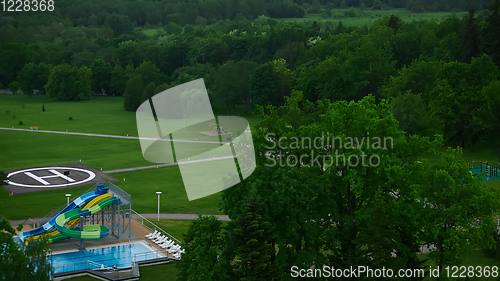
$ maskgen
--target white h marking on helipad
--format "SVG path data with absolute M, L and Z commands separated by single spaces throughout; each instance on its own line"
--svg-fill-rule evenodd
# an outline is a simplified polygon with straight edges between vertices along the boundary
M 45 185 L 49 185 L 51 184 L 43 179 L 49 178 L 60 177 L 64 179 L 69 182 L 73 182 L 76 181 L 55 170 L 51 169 L 47 171 L 49 171 L 53 173 L 55 175 L 41 176 L 37 176 L 30 172 L 25 172 L 23 173 L 30 177 Z

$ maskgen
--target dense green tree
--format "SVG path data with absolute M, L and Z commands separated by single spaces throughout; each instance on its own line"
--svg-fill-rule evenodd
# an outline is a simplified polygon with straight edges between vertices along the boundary
M 250 96 L 254 105 L 260 105 L 265 107 L 270 104 L 277 105 L 276 101 L 274 98 L 278 92 L 276 82 L 274 78 L 274 73 L 273 68 L 270 62 L 261 65 L 257 67 L 251 79 L 250 84 Z
M 338 57 L 334 56 L 329 57 L 315 67 L 306 71 L 301 72 L 297 80 L 300 88 L 306 91 L 312 91 L 321 97 L 333 100 L 358 100 L 369 94 L 375 94 L 382 83 L 388 79 L 395 72 L 394 63 L 389 60 L 383 52 L 375 47 L 373 42 L 367 42 L 352 52 L 341 52 Z M 311 92 L 306 94 L 310 96 Z
M 157 88 L 155 83 L 153 82 L 151 82 L 145 87 L 141 97 L 141 103 L 149 99 L 156 94 Z
M 277 90 L 274 98 L 273 99 L 275 105 L 282 105 L 284 102 L 284 97 L 289 94 L 292 88 L 293 84 L 293 80 L 291 72 L 287 66 L 287 62 L 283 59 L 279 59 L 277 60 L 271 61 L 273 72 L 273 76 L 276 82 Z
M 500 31 L 498 27 L 500 24 L 500 0 L 495 0 L 495 3 L 491 6 L 490 11 L 491 11 L 490 15 L 486 19 L 485 26 L 483 32 L 483 37 L 485 50 L 484 51 L 493 58 L 493 60 L 497 66 L 500 66 Z
M 143 91 L 143 82 L 140 76 L 135 76 L 133 77 L 127 81 L 124 94 L 125 98 L 124 99 L 124 107 L 126 111 L 136 111 L 137 109 L 141 104 L 141 99 Z
M 34 53 L 30 46 L 26 46 L 25 44 L 15 43 L 5 43 L 0 45 L 0 57 L 2 58 L 0 61 L 0 81 L 3 85 L 7 85 L 13 81 L 14 81 L 18 74 L 25 65 L 29 63 L 34 61 L 35 54 Z
M 391 14 L 390 19 L 388 23 L 388 26 L 394 30 L 394 33 L 397 33 L 401 27 L 402 25 L 401 18 L 400 20 L 399 16 L 392 15 Z
M 104 92 L 108 95 L 111 95 L 110 87 L 112 76 L 112 72 L 113 70 L 110 63 L 106 62 L 101 58 L 95 58 L 90 68 L 92 71 L 92 90 L 96 92 Z
M 482 116 L 486 128 L 488 132 L 489 138 L 495 141 L 497 146 L 497 151 L 500 152 L 500 134 L 497 132 L 500 132 L 500 80 L 492 80 L 490 84 L 484 87 L 481 91 L 481 95 L 486 101 L 486 105 L 484 108 L 484 112 Z
M 264 120 L 255 129 L 254 142 L 255 150 L 263 152 L 256 158 L 258 165 L 252 176 L 239 185 L 224 191 L 224 210 L 232 219 L 242 215 L 242 200 L 251 188 L 256 188 L 258 196 L 263 199 L 263 218 L 268 219 L 274 227 L 278 252 L 272 261 L 279 269 L 288 270 L 293 264 L 300 264 L 307 268 L 316 263 L 331 265 L 337 268 L 347 268 L 368 262 L 366 248 L 367 241 L 359 242 L 352 238 L 370 235 L 369 229 L 393 228 L 399 231 L 385 231 L 393 236 L 377 245 L 377 253 L 387 258 L 395 249 L 399 254 L 393 259 L 380 260 L 379 265 L 421 268 L 421 264 L 411 252 L 419 247 L 419 238 L 412 239 L 412 231 L 422 229 L 422 220 L 410 220 L 407 215 L 419 210 L 415 191 L 411 184 L 414 180 L 413 169 L 420 164 L 416 162 L 424 152 L 430 152 L 441 144 L 439 137 L 433 142 L 418 136 L 405 137 L 397 128 L 397 122 L 390 112 L 390 105 L 384 100 L 377 105 L 373 96 L 366 97 L 357 102 L 340 101 L 333 103 L 318 101 L 314 104 L 301 100 L 301 92 L 293 92 L 285 105 L 280 108 L 268 107 L 268 114 L 264 114 L 264 109 L 259 107 Z M 369 222 L 370 213 L 378 208 L 372 198 L 383 195 L 389 211 L 393 205 L 401 211 L 397 214 L 387 213 L 391 217 L 382 219 L 375 224 Z M 380 162 L 365 165 L 351 160 L 356 154 L 360 162 L 363 154 L 380 156 Z M 394 144 L 373 144 L 373 138 L 368 145 L 365 138 L 373 136 L 393 140 Z M 347 144 L 349 138 L 364 138 L 364 142 L 352 146 Z M 305 145 L 300 145 L 300 138 L 311 138 L 311 144 Z M 397 198 L 407 202 L 397 205 Z M 317 139 L 321 140 L 313 145 L 312 140 Z M 411 210 L 404 207 L 410 202 Z M 298 138 L 299 142 L 294 144 L 294 137 Z M 332 143 L 334 137 L 341 139 Z M 410 229 L 409 233 L 400 229 Z M 390 239 L 398 241 L 395 245 Z M 330 141 L 326 143 L 326 135 Z
M 227 268 L 224 263 L 224 259 L 221 257 L 224 245 L 225 244 L 222 223 L 216 216 L 203 216 L 199 215 L 197 219 L 192 222 L 186 234 L 183 234 L 184 238 L 184 248 L 186 252 L 177 264 L 179 271 L 178 280 L 183 281 L 200 280 L 217 281 L 227 280 L 226 272 Z
M 42 63 L 40 63 L 37 65 L 33 63 L 29 63 L 24 66 L 19 73 L 16 80 L 20 83 L 21 90 L 26 94 L 27 94 L 31 97 L 35 89 L 39 91 L 44 92 L 44 86 L 47 84 L 49 76 L 52 70 L 52 66 Z
M 438 78 L 442 70 L 442 64 L 439 62 L 428 62 L 420 60 L 414 60 L 409 67 L 405 67 L 399 71 L 399 75 L 391 77 L 390 82 L 386 85 L 379 88 L 380 95 L 386 98 L 393 98 L 409 91 L 413 93 L 417 93 L 422 95 L 422 98 L 426 105 L 427 105 L 436 98 L 435 94 L 433 91 L 437 83 Z
M 198 41 L 189 52 L 189 56 L 192 63 L 209 63 L 213 65 L 221 65 L 225 63 L 228 59 L 230 54 L 230 50 L 228 45 L 220 39 L 216 37 L 211 37 L 207 38 L 204 38 Z
M 187 52 L 190 50 L 186 42 L 181 41 L 179 40 L 174 40 L 162 48 L 159 54 L 159 59 L 156 65 L 164 74 L 169 76 L 172 75 L 175 70 L 184 66 L 188 62 L 187 56 Z
M 420 95 L 416 95 L 408 92 L 397 97 L 392 100 L 393 112 L 395 118 L 399 123 L 399 128 L 408 135 L 412 135 L 417 134 L 423 136 L 431 136 L 433 132 L 431 128 L 431 123 L 430 112 L 426 111 L 426 106 Z
M 419 189 L 421 193 L 421 200 L 426 202 L 427 207 L 422 210 L 427 218 L 424 234 L 424 240 L 438 248 L 430 253 L 430 258 L 442 269 L 448 265 L 458 264 L 477 247 L 494 249 L 495 243 L 491 233 L 495 232 L 496 226 L 491 218 L 494 212 L 500 211 L 499 198 L 486 187 L 477 181 L 469 171 L 467 164 L 462 159 L 462 149 L 449 149 L 441 157 L 440 161 L 430 164 L 430 168 L 424 171 Z
M 91 81 L 92 71 L 85 66 L 78 68 L 75 66 L 71 66 L 67 64 L 63 64 L 54 67 L 48 79 L 47 85 L 45 87 L 47 93 L 50 98 L 55 98 L 59 100 L 80 100 L 85 98 L 90 99 L 91 93 Z
M 270 258 L 275 252 L 270 243 L 274 238 L 271 223 L 263 218 L 260 214 L 262 207 L 255 191 L 250 193 L 244 204 L 243 215 L 234 218 L 230 224 L 234 224 L 234 227 L 230 233 L 233 245 L 235 248 L 235 254 L 240 261 L 233 264 L 235 277 L 239 280 L 257 281 L 258 280 L 271 280 L 275 275 L 275 270 Z
M 133 28 L 133 26 L 131 22 L 128 17 L 129 16 L 123 15 L 113 14 L 109 16 L 108 16 L 106 20 L 106 24 L 113 29 L 115 36 L 119 36 L 123 34 L 132 32 Z
M 25 246 L 21 244 L 14 242 L 13 237 L 16 233 L 7 219 L 1 218 L 0 221 L 0 243 L 2 246 L 0 249 L 0 279 L 5 280 L 34 281 L 49 281 L 53 272 L 51 265 L 46 257 L 49 253 L 49 245 L 46 239 L 42 239 L 39 243 L 34 243 L 29 246 Z
M 143 80 L 144 84 L 149 84 L 153 82 L 158 85 L 164 83 L 165 81 L 164 76 L 160 71 L 153 63 L 149 61 L 144 61 L 140 66 L 135 69 L 134 75 L 140 75 L 142 80 Z
M 232 115 L 235 104 L 239 103 L 248 104 L 250 96 L 250 80 L 254 72 L 257 67 L 256 63 L 248 61 L 241 61 L 237 62 L 229 61 L 216 71 L 214 78 L 213 87 L 215 102 L 226 106 L 228 114 Z
M 479 27 L 477 21 L 475 17 L 475 10 L 471 7 L 467 16 L 467 20 L 464 26 L 464 32 L 463 43 L 465 46 L 465 62 L 470 63 L 472 58 L 477 57 L 481 54 L 480 51 L 480 32 Z
M 110 89 L 114 96 L 115 95 L 123 95 L 124 93 L 127 80 L 124 69 L 120 65 L 116 65 L 113 69 L 111 73 Z

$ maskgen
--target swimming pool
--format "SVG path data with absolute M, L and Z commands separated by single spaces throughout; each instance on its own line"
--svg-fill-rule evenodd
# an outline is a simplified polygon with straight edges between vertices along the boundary
M 133 260 L 134 261 L 143 261 L 165 256 L 143 242 L 135 242 L 130 244 L 129 243 L 108 247 L 94 248 L 81 251 L 57 254 L 53 254 L 51 258 L 49 257 L 54 268 L 54 273 L 59 273 L 63 272 L 93 268 L 99 268 L 103 265 L 106 267 L 111 267 L 115 266 L 120 267 L 130 267 Z

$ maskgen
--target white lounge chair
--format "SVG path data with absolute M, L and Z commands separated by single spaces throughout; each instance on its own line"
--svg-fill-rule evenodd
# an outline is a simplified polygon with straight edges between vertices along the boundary
M 155 238 L 151 239 L 152 241 L 156 243 L 158 241 L 159 241 L 165 237 L 162 235 L 160 235 Z
M 167 249 L 171 248 L 174 244 L 171 240 L 170 242 L 166 242 L 160 246 L 163 247 L 161 248 Z
M 168 239 L 167 237 L 164 237 L 156 241 L 156 244 L 160 245 L 166 242 Z
M 172 241 L 167 239 L 167 240 L 160 244 L 159 245 L 159 246 L 164 247 L 170 247 L 172 245 Z
M 159 238 L 161 235 L 160 231 L 159 233 L 158 231 L 156 234 L 149 237 L 148 239 L 152 240 L 152 241 Z
M 156 232 L 145 235 L 146 238 L 150 239 L 156 236 L 159 232 L 156 230 L 154 231 Z

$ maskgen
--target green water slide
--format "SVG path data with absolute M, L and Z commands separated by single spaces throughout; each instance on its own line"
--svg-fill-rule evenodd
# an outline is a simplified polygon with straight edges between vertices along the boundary
M 87 225 L 83 226 L 83 230 L 70 229 L 65 226 L 69 221 L 85 216 L 91 215 L 99 212 L 105 207 L 111 204 L 119 204 L 121 203 L 119 199 L 114 197 L 103 200 L 96 205 L 90 208 L 85 210 L 77 209 L 72 210 L 62 214 L 57 217 L 55 225 L 56 229 L 64 236 L 75 238 L 84 239 L 98 239 L 106 237 L 109 233 L 109 229 L 107 226 L 99 225 Z M 57 235 L 51 239 L 58 239 Z

